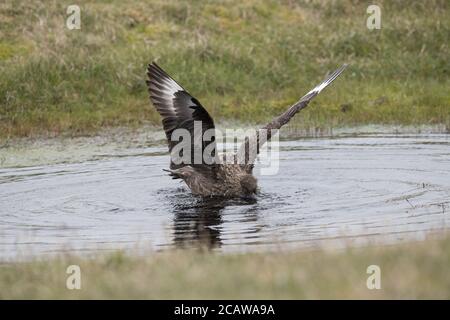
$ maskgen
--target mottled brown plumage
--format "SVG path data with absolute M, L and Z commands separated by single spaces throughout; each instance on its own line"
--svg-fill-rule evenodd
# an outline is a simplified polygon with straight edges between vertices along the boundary
M 258 147 L 269 141 L 272 135 L 285 124 L 299 111 L 307 106 L 311 100 L 340 75 L 347 66 L 342 66 L 283 113 L 262 128 L 255 131 L 254 137 L 246 137 L 237 154 L 227 156 L 227 160 L 232 159 L 234 161 L 225 161 L 225 157 L 219 157 L 216 153 L 216 145 L 214 133 L 215 126 L 212 118 L 198 100 L 192 96 L 154 62 L 148 66 L 148 78 L 147 83 L 151 100 L 162 118 L 162 123 L 168 142 L 171 159 L 169 174 L 175 179 L 182 179 L 188 186 L 194 194 L 202 196 L 219 196 L 228 197 L 251 196 L 257 192 L 257 180 L 252 174 L 255 159 L 259 151 Z M 180 140 L 174 138 L 175 129 L 182 129 L 190 133 L 191 139 L 189 143 L 193 152 L 186 161 L 181 159 L 174 149 Z M 200 161 L 195 161 L 195 151 L 204 156 Z M 212 133 L 209 139 L 197 139 L 200 137 L 207 136 L 207 132 Z M 202 123 L 199 128 L 196 123 Z

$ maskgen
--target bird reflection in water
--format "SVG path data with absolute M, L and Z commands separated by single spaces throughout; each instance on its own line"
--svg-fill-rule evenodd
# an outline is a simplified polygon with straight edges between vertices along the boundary
M 222 212 L 227 206 L 246 205 L 254 204 L 257 202 L 256 198 L 227 199 L 219 197 L 205 198 L 197 198 L 189 197 L 190 199 L 184 203 L 179 203 L 174 205 L 174 228 L 173 233 L 175 246 L 184 248 L 189 247 L 193 248 L 212 249 L 221 247 L 222 243 L 221 233 L 223 220 L 222 217 Z

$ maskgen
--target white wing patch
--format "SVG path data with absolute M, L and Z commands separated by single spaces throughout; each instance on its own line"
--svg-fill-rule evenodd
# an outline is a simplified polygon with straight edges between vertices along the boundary
M 182 87 L 158 66 L 154 63 L 149 66 L 148 72 L 149 78 L 148 83 L 150 92 L 150 96 L 158 111 L 164 116 L 172 115 L 172 116 L 176 117 L 176 114 L 174 106 L 174 102 L 175 94 L 180 91 L 185 91 Z
M 164 88 L 162 91 L 163 94 L 169 96 L 170 96 L 173 98 L 175 97 L 175 93 L 179 91 L 181 91 L 185 90 L 172 79 L 166 77 L 161 80 L 163 80 L 162 85 L 163 83 Z
M 334 81 L 345 69 L 345 68 L 349 65 L 345 64 L 342 66 L 334 72 L 328 78 L 318 85 L 313 89 L 307 93 L 304 97 L 305 97 L 313 93 L 319 94 L 322 90 Z

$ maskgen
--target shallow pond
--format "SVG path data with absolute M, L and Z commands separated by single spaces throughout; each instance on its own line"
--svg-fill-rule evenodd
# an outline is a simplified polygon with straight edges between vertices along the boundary
M 331 243 L 355 244 L 378 240 L 390 242 L 406 239 L 420 239 L 430 232 L 447 229 L 450 221 L 450 135 L 446 134 L 354 134 L 322 138 L 303 138 L 280 142 L 280 157 L 278 174 L 259 176 L 260 193 L 255 200 L 232 200 L 202 199 L 192 196 L 184 185 L 170 178 L 161 170 L 169 165 L 165 144 L 126 149 L 121 152 L 106 152 L 86 161 L 35 166 L 0 168 L 0 260 L 59 252 L 68 249 L 84 252 L 122 248 L 149 247 L 156 250 L 178 246 L 207 246 L 219 251 L 250 251 L 272 249 L 305 247 Z

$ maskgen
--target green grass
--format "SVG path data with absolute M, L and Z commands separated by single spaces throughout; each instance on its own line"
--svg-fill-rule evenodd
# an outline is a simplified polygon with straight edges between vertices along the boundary
M 450 129 L 450 86 L 449 69 L 450 7 L 447 0 L 421 1 L 378 1 L 382 8 L 382 29 L 370 31 L 366 27 L 366 8 L 371 3 L 364 1 L 290 1 L 234 0 L 185 2 L 180 0 L 132 1 L 77 1 L 81 8 L 81 30 L 69 30 L 65 27 L 66 9 L 72 1 L 45 1 L 5 0 L 0 6 L 0 139 L 22 136 L 71 134 L 76 135 L 94 133 L 103 127 L 120 126 L 136 127 L 146 123 L 159 123 L 159 117 L 149 102 L 145 82 L 145 68 L 150 61 L 156 60 L 205 105 L 217 122 L 228 120 L 251 122 L 264 122 L 282 111 L 318 82 L 325 74 L 345 62 L 351 65 L 344 75 L 306 110 L 296 117 L 294 124 L 305 129 L 367 124 L 443 125 Z
M 396 245 L 388 247 L 381 246 L 335 251 L 316 249 L 312 251 L 239 254 L 219 254 L 206 251 L 178 250 L 159 253 L 155 252 L 140 256 L 120 252 L 100 255 L 90 259 L 69 255 L 51 259 L 26 262 L 13 262 L 0 264 L 0 299 L 45 299 L 49 298 L 66 299 L 94 298 L 101 299 L 144 299 L 285 299 L 323 298 L 389 299 L 424 298 L 450 299 L 450 238 L 442 239 L 429 239 L 422 242 Z M 81 290 L 70 290 L 66 289 L 67 267 L 75 264 L 81 267 Z M 378 265 L 381 270 L 381 290 L 369 290 L 366 285 L 369 276 L 366 272 L 369 265 Z

